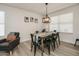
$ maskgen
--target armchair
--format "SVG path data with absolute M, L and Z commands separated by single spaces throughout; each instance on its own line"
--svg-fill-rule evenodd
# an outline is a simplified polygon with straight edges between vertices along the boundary
M 5 39 L 0 40 L 0 51 L 5 51 L 9 53 L 10 54 L 12 54 L 14 48 L 18 46 L 20 43 L 20 36 L 19 38 L 20 33 L 18 32 L 9 32 L 12 33 L 16 36 L 16 39 L 12 41 L 7 41 L 7 38 Z

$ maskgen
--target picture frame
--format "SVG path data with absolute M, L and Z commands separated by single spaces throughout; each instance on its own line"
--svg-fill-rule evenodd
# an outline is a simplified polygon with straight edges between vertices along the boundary
M 24 16 L 26 17 L 24 17 L 24 22 L 29 22 L 29 17 Z
M 35 19 L 35 23 L 38 23 L 38 19 L 36 17 Z
M 32 17 L 30 17 L 30 22 L 34 22 L 34 18 Z

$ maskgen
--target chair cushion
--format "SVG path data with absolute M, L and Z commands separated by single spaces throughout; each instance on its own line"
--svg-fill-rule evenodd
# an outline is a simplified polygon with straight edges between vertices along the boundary
M 10 44 L 7 42 L 3 42 L 5 43 L 1 43 L 0 46 L 8 46 Z

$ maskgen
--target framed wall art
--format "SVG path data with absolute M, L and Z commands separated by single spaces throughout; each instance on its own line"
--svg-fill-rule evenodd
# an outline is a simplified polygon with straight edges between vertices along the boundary
M 30 17 L 30 22 L 34 22 L 34 18 L 32 17 Z
M 24 17 L 24 22 L 29 22 L 29 17 L 24 16 L 26 17 Z
M 34 20 L 35 23 L 38 23 L 38 19 L 36 17 Z

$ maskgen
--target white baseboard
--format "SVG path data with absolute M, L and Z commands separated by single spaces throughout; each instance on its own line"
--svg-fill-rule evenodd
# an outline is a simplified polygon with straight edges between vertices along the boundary
M 76 43 L 74 42 L 70 42 L 62 40 L 60 41 L 66 42 L 72 44 Z
M 27 41 L 31 39 L 28 38 L 26 39 L 21 39 L 20 41 L 21 43 Z

